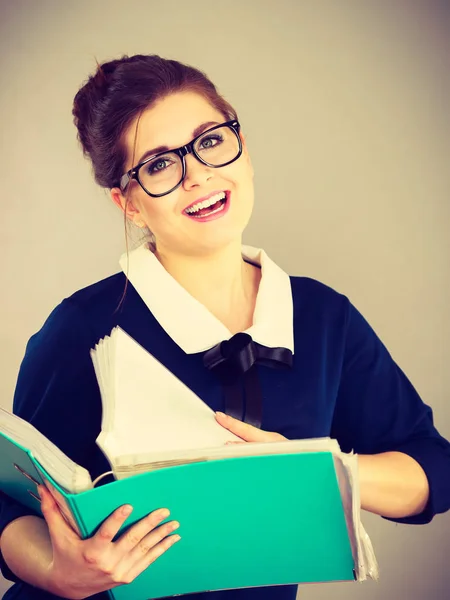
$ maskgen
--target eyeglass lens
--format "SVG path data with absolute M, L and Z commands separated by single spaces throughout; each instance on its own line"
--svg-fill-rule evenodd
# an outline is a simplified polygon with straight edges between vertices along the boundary
M 143 186 L 149 193 L 157 195 L 166 193 L 178 185 L 182 179 L 182 160 L 176 153 L 168 152 L 159 155 L 143 165 L 139 171 L 139 178 Z M 219 167 L 234 160 L 239 155 L 239 141 L 236 133 L 228 125 L 208 132 L 197 140 L 194 146 L 195 153 L 204 161 L 215 167 Z

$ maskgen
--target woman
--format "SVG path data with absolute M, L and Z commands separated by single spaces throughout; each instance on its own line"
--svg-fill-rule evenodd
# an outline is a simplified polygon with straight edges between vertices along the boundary
M 425 523 L 450 507 L 450 446 L 433 427 L 432 415 L 368 324 L 346 298 L 314 280 L 287 276 L 261 251 L 240 245 L 253 205 L 253 169 L 235 112 L 203 74 L 178 62 L 140 55 L 104 63 L 75 96 L 73 113 L 83 149 L 92 162 L 97 183 L 110 190 L 112 199 L 135 226 L 152 231 L 152 244 L 131 252 L 122 260 L 123 272 L 78 292 L 60 304 L 29 343 L 19 376 L 14 402 L 15 412 L 35 425 L 76 462 L 86 467 L 93 477 L 109 469 L 95 442 L 100 429 L 101 409 L 99 392 L 88 351 L 118 324 L 217 411 L 217 421 L 247 441 L 330 436 L 336 438 L 344 451 L 358 452 L 362 508 L 400 522 Z M 133 579 L 179 539 L 174 532 L 178 523 L 158 524 L 168 515 L 160 510 L 139 522 L 116 542 L 111 542 L 132 507 L 120 507 L 91 539 L 82 541 L 66 524 L 45 488 L 40 490 L 45 521 L 4 496 L 1 515 L 3 573 L 18 582 L 5 598 L 86 598 Z M 267 360 L 240 371 L 231 381 L 213 366 L 229 337 L 228 352 L 245 353 L 250 346 L 262 348 Z M 265 588 L 211 593 L 211 598 L 272 599 L 274 590 Z M 278 600 L 295 599 L 296 585 L 277 588 Z M 248 393 L 243 402 L 243 385 Z

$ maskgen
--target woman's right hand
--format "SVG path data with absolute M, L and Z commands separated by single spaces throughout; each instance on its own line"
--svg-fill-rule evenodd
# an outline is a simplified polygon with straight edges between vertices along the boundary
M 65 520 L 52 496 L 44 486 L 39 486 L 42 513 L 47 523 L 52 544 L 53 556 L 47 572 L 48 591 L 68 599 L 80 600 L 95 594 L 132 581 L 181 537 L 177 535 L 169 535 L 180 525 L 174 521 L 159 525 L 171 513 L 166 509 L 161 509 L 153 512 L 133 525 L 113 543 L 113 539 L 131 512 L 130 505 L 121 506 L 104 521 L 97 532 L 90 539 L 82 540 Z

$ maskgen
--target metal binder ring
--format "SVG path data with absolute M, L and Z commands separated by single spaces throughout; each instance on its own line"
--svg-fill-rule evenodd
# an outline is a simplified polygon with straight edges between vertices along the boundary
M 32 490 L 27 489 L 27 492 L 36 500 L 40 503 L 41 501 L 41 499 L 35 494 L 31 491 Z
M 15 468 L 24 476 L 31 481 L 37 486 L 41 485 L 41 482 L 38 481 L 28 473 L 21 468 L 20 466 L 15 463 L 13 463 Z

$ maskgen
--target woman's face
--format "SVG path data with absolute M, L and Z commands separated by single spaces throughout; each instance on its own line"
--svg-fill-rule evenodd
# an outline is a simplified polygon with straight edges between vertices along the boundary
M 226 166 L 217 168 L 209 167 L 199 162 L 192 153 L 186 156 L 186 177 L 180 186 L 170 194 L 157 198 L 149 196 L 135 180 L 131 184 L 127 212 L 127 216 L 139 226 L 147 226 L 155 235 L 158 252 L 198 255 L 217 250 L 235 241 L 240 242 L 242 233 L 250 218 L 254 200 L 253 171 L 246 147 L 244 142 L 242 155 L 234 162 Z M 163 146 L 173 150 L 190 142 L 199 132 L 199 128 L 206 130 L 228 120 L 199 94 L 191 92 L 180 92 L 166 97 L 142 113 L 138 126 L 134 164 L 131 164 L 136 128 L 136 121 L 131 124 L 125 135 L 128 159 L 124 169 L 128 170 L 142 161 L 141 157 L 149 150 Z M 194 216 L 192 206 L 214 195 L 224 193 L 226 198 L 224 207 L 210 215 L 202 216 L 205 210 Z M 117 187 L 110 191 L 114 202 L 123 207 L 126 201 Z

